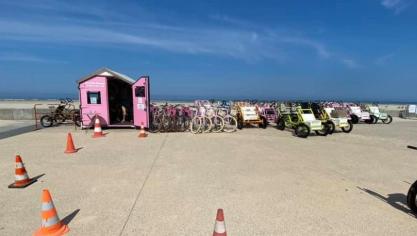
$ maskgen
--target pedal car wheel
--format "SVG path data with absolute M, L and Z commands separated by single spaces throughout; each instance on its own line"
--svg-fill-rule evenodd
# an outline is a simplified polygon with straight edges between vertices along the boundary
M 359 121 L 359 120 L 358 116 L 357 116 L 353 114 L 351 116 L 351 120 L 353 124 L 357 124 Z
M 48 115 L 45 115 L 40 118 L 40 122 L 41 126 L 47 128 L 47 127 L 51 127 L 53 125 L 53 121 L 52 117 Z
M 407 204 L 408 206 L 414 214 L 417 214 L 417 204 L 416 200 L 417 190 L 417 181 L 411 185 L 407 195 Z
M 323 136 L 327 136 L 330 132 L 331 128 L 329 124 L 330 123 L 323 123 L 323 127 L 322 130 L 317 130 L 314 132 L 318 135 Z
M 333 134 L 336 128 L 335 124 L 331 121 L 328 121 L 327 124 L 328 124 L 330 129 L 329 128 L 329 133 L 327 134 Z
M 237 127 L 238 129 L 242 129 L 243 127 L 243 122 L 240 117 L 239 119 L 238 117 L 237 122 Z
M 266 129 L 267 127 L 268 122 L 267 121 L 265 117 L 261 117 L 262 122 L 263 123 L 259 124 L 260 128 Z
M 305 124 L 300 124 L 295 127 L 295 134 L 299 137 L 303 138 L 307 138 L 310 132 L 310 128 Z
M 374 122 L 373 116 L 370 116 L 370 119 L 366 120 L 365 119 L 365 123 L 369 124 L 373 124 Z
M 343 127 L 341 128 L 343 132 L 348 133 L 350 133 L 351 132 L 353 128 L 353 124 L 351 120 L 348 120 L 348 125 L 347 127 Z
M 278 126 L 276 126 L 278 130 L 284 130 L 285 128 L 285 122 L 282 118 L 278 120 L 277 125 Z
M 392 116 L 388 115 L 387 118 L 388 119 L 384 119 L 381 121 L 385 124 L 390 124 L 391 123 L 393 119 Z
M 371 115 L 373 122 L 373 124 L 376 124 L 378 121 L 378 117 Z

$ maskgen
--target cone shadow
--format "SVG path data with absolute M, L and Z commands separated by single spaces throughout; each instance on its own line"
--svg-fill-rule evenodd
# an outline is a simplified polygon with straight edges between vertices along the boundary
M 61 222 L 66 225 L 67 225 L 73 220 L 80 210 L 81 209 L 78 209 L 74 211 L 62 219 Z
M 32 178 L 32 179 L 36 181 L 40 178 L 46 174 L 41 174 L 39 175 Z

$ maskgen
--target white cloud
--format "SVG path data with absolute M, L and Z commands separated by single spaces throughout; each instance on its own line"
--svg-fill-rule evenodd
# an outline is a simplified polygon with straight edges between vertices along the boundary
M 407 0 L 381 0 L 381 5 L 390 10 L 392 10 L 397 14 L 401 13 L 404 10 L 411 5 L 411 1 Z
M 35 55 L 28 54 L 22 53 L 12 52 L 8 52 L 10 53 L 1 53 L 0 56 L 0 61 L 15 62 L 22 62 L 41 63 L 67 63 L 67 62 L 59 60 L 56 60 L 39 57 Z
M 376 66 L 377 65 L 381 65 L 379 66 L 385 65 L 393 56 L 394 58 L 394 53 L 389 53 L 391 54 L 387 54 L 377 58 L 375 61 Z
M 147 23 L 126 27 L 118 27 L 103 25 L 56 23 L 45 24 L 20 21 L 0 20 L 0 40 L 7 40 L 30 41 L 49 43 L 74 43 L 97 46 L 107 44 L 129 47 L 141 46 L 157 48 L 173 52 L 189 54 L 205 54 L 222 55 L 242 59 L 246 61 L 254 61 L 264 59 L 271 59 L 280 61 L 284 60 L 286 48 L 301 47 L 312 50 L 312 52 L 323 58 L 328 58 L 330 54 L 324 45 L 311 39 L 299 37 L 241 29 L 218 28 L 204 27 L 205 28 L 196 27 L 180 28 L 161 25 L 155 25 Z
M 359 67 L 359 65 L 355 60 L 347 58 L 343 58 L 345 59 L 341 59 L 341 63 L 345 65 L 347 67 L 351 69 L 354 69 Z
M 288 52 L 301 49 L 304 53 L 309 53 L 323 59 L 329 58 L 336 55 L 330 52 L 325 44 L 317 40 L 312 39 L 302 33 L 279 29 L 272 29 L 240 19 L 235 19 L 225 15 L 214 15 L 209 17 L 214 20 L 223 22 L 225 24 L 204 24 L 198 23 L 178 25 L 159 23 L 162 21 L 151 15 L 143 15 L 139 18 L 135 15 L 99 7 L 92 8 L 88 3 L 82 1 L 82 5 L 65 3 L 51 0 L 47 0 L 35 4 L 30 1 L 6 3 L 16 8 L 21 8 L 23 12 L 30 12 L 22 18 L 8 19 L 0 19 L 0 40 L 62 44 L 75 44 L 85 46 L 115 46 L 129 49 L 144 48 L 149 48 L 184 54 L 203 54 L 225 56 L 239 59 L 250 62 L 266 59 L 282 62 L 289 58 Z M 73 17 L 74 14 L 88 15 L 90 17 Z M 177 19 L 171 19 L 172 22 L 177 22 Z

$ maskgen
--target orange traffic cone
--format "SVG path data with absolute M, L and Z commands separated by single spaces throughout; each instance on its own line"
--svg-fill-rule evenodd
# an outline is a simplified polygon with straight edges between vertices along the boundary
M 224 219 L 223 209 L 219 209 L 218 208 L 217 213 L 215 224 L 213 235 L 214 236 L 227 236 L 225 224 Z
M 21 157 L 19 156 L 21 155 L 16 155 L 16 161 L 15 159 L 16 164 L 15 171 L 15 183 L 10 184 L 8 187 L 9 188 L 24 188 L 37 181 L 36 179 L 30 179 L 27 173 L 25 168 Z
M 44 189 L 42 193 L 42 197 L 41 202 L 42 200 L 41 215 L 42 220 L 41 227 L 32 235 L 37 236 L 58 236 L 63 235 L 69 231 L 68 226 L 62 223 L 59 218 L 48 189 Z
M 69 154 L 77 152 L 77 150 L 75 148 L 72 137 L 71 133 L 68 133 L 67 138 L 67 143 L 65 153 Z
M 103 134 L 101 126 L 100 121 L 97 117 L 95 120 L 94 133 L 93 138 L 105 137 L 105 135 Z
M 144 126 L 141 126 L 141 127 L 138 137 L 141 138 L 146 138 L 148 136 L 144 128 Z

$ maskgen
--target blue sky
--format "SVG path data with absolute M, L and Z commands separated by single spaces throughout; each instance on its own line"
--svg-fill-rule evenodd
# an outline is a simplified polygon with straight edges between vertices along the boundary
M 63 1 L 49 0 L 27 1 L 0 1 L 1 10 L 0 19 L 0 98 L 17 97 L 57 97 L 77 94 L 76 80 L 102 67 L 107 67 L 136 78 L 142 75 L 150 75 L 153 96 L 170 98 L 206 98 L 311 99 L 381 100 L 390 101 L 417 101 L 417 4 L 415 0 L 396 0 L 262 1 L 198 1 L 169 0 L 123 1 Z

